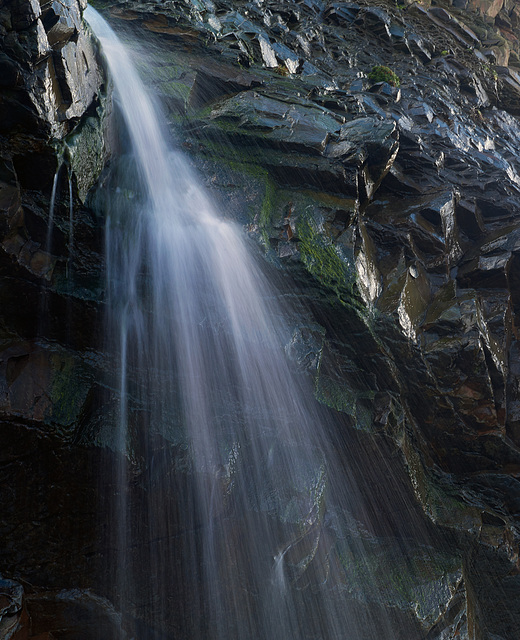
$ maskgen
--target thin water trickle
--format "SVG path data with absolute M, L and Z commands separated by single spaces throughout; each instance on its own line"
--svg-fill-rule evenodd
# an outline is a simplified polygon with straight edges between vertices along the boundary
M 74 209 L 73 188 L 73 184 L 72 180 L 73 174 L 71 169 L 69 169 L 68 183 L 69 187 L 69 240 L 68 244 L 69 252 L 69 262 L 72 258 L 72 256 L 74 249 Z
M 60 174 L 63 166 L 63 156 L 60 155 L 54 176 L 49 204 L 49 211 L 45 241 L 45 245 L 41 248 L 50 256 L 52 256 L 53 247 L 54 219 Z M 43 337 L 47 329 L 47 324 L 49 320 L 49 307 L 48 292 L 46 286 L 40 286 L 38 318 L 38 334 Z M 51 262 L 50 268 L 45 275 L 49 281 L 52 275 L 53 267 Z
M 113 164 L 118 187 L 104 193 L 107 227 L 108 334 L 118 355 L 119 420 L 112 447 L 125 454 L 113 475 L 117 497 L 114 501 L 115 589 L 122 609 L 158 628 L 170 629 L 170 637 L 212 640 L 248 639 L 263 640 L 363 640 L 399 638 L 381 612 L 374 620 L 366 603 L 378 590 L 366 556 L 367 537 L 355 527 L 351 513 L 361 498 L 349 472 L 339 463 L 326 435 L 308 380 L 292 371 L 282 348 L 289 335 L 271 288 L 252 257 L 239 228 L 221 218 L 183 156 L 170 147 L 148 94 L 130 63 L 130 56 L 105 21 L 91 7 L 84 13 L 100 42 L 114 83 L 117 102 L 124 118 L 132 151 Z M 181 602 L 186 621 L 172 620 L 177 602 Z M 349 562 L 357 567 L 356 579 L 349 574 Z
M 49 213 L 46 238 L 45 249 L 46 252 L 51 253 L 52 249 L 52 235 L 54 227 L 54 214 L 56 199 L 58 182 L 59 176 L 62 166 L 61 160 L 58 164 L 54 177 L 49 206 Z

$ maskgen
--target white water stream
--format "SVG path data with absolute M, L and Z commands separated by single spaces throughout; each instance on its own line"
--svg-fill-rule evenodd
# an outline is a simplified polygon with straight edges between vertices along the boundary
M 384 618 L 372 619 L 359 584 L 359 575 L 373 595 L 377 590 L 365 557 L 365 540 L 351 521 L 350 508 L 359 498 L 348 471 L 339 465 L 324 433 L 311 386 L 304 377 L 293 373 L 282 348 L 288 334 L 274 295 L 250 253 L 240 228 L 221 218 L 183 156 L 169 145 L 167 134 L 126 50 L 100 15 L 88 7 L 85 16 L 100 41 L 110 72 L 130 143 L 118 171 L 127 178 L 106 200 L 107 246 L 108 330 L 119 352 L 119 420 L 113 448 L 126 452 L 126 461 L 115 473 L 118 485 L 113 527 L 117 534 L 115 585 L 120 607 L 155 628 L 167 629 L 162 637 L 213 640 L 389 640 L 399 637 Z M 169 613 L 182 598 L 187 621 L 179 632 Z M 185 469 L 178 470 L 164 452 L 169 446 L 185 452 Z M 147 497 L 138 513 L 130 498 L 132 483 Z M 142 406 L 147 407 L 147 434 L 142 435 Z M 142 538 L 150 541 L 145 552 L 134 552 Z M 137 592 L 144 588 L 151 592 L 148 604 Z M 355 562 L 357 578 L 349 577 L 348 564 Z M 183 487 L 172 476 L 186 478 Z

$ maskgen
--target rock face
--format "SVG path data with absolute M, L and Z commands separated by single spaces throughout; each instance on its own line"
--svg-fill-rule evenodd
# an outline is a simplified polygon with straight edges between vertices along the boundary
M 360 605 L 392 612 L 402 627 L 402 639 L 516 640 L 520 626 L 518 555 L 520 516 L 520 413 L 518 325 L 520 269 L 520 167 L 518 6 L 513 2 L 490 0 L 400 4 L 380 2 L 178 0 L 170 3 L 104 2 L 112 23 L 148 40 L 152 63 L 138 58 L 161 97 L 172 124 L 227 215 L 236 217 L 251 233 L 309 323 L 297 322 L 287 351 L 296 366 L 314 376 L 317 399 L 329 408 L 339 446 L 362 487 L 367 508 L 380 515 L 380 526 L 370 529 L 369 560 L 385 586 L 385 598 Z M 116 393 L 105 384 L 110 357 L 99 340 L 103 301 L 102 223 L 85 201 L 107 158 L 105 81 L 77 2 L 10 1 L 0 6 L 0 298 L 0 429 L 3 506 L 0 596 L 0 638 L 49 637 L 58 628 L 75 638 L 117 637 L 118 617 L 101 595 L 113 596 L 105 578 L 108 550 L 115 545 L 96 514 L 109 510 L 102 497 L 113 489 L 97 485 L 100 470 L 114 464 L 118 455 L 107 447 Z M 161 621 L 168 634 L 194 638 L 185 604 L 193 596 L 183 584 L 172 584 L 170 619 Z M 181 452 L 160 440 L 155 451 L 165 455 L 164 476 L 175 468 L 179 485 L 186 481 Z M 350 557 L 351 597 L 359 600 L 364 574 Z M 132 614 L 147 621 L 140 609 L 155 586 L 143 577 L 143 593 Z M 410 557 L 406 567 L 395 564 L 395 547 L 405 545 Z M 389 67 L 388 82 L 371 73 L 375 65 Z M 144 502 L 139 483 L 139 460 L 132 501 Z M 178 552 L 178 564 L 186 531 L 174 531 Z M 182 510 L 182 499 L 171 495 L 171 513 Z M 421 510 L 405 498 L 412 490 Z
M 104 74 L 98 63 L 94 42 L 81 20 L 85 5 L 75 1 L 9 0 L 0 4 L 0 379 L 1 500 L 2 504 L 0 572 L 11 579 L 0 580 L 0 637 L 20 640 L 31 637 L 54 638 L 50 631 L 57 628 L 71 637 L 100 637 L 94 627 L 107 630 L 103 637 L 113 637 L 116 626 L 105 619 L 108 605 L 85 590 L 96 570 L 92 544 L 98 521 L 97 478 L 99 452 L 82 441 L 81 424 L 102 370 L 103 360 L 95 351 L 103 282 L 102 245 L 102 224 L 83 203 L 86 193 L 98 177 L 108 155 L 103 128 L 107 117 Z M 78 623 L 82 615 L 91 615 L 88 623 Z
M 401 450 L 416 497 L 438 529 L 454 533 L 463 581 L 449 592 L 443 611 L 423 622 L 426 637 L 515 638 L 520 622 L 515 593 L 518 555 L 518 370 L 517 319 L 519 164 L 517 154 L 520 132 L 516 118 L 520 86 L 517 70 L 516 5 L 507 2 L 397 5 L 367 2 L 186 2 L 161 6 L 144 3 L 109 4 L 113 22 L 139 29 L 161 48 L 155 60 L 155 83 L 175 125 L 182 127 L 184 143 L 228 213 L 238 216 L 263 245 L 268 260 L 296 283 L 298 294 L 312 310 L 318 327 L 296 330 L 289 350 L 315 377 L 318 400 L 346 416 L 350 426 L 391 438 Z M 394 86 L 369 75 L 375 65 L 386 66 L 399 77 Z

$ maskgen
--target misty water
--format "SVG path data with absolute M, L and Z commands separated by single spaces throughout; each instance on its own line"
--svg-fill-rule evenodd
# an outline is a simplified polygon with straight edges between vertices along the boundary
M 186 158 L 172 146 L 166 127 L 130 61 L 132 56 L 97 12 L 90 7 L 84 14 L 99 40 L 114 84 L 114 97 L 121 120 L 118 156 L 113 158 L 111 172 L 96 197 L 106 216 L 107 284 L 107 339 L 117 356 L 117 380 L 110 380 L 118 399 L 112 447 L 125 455 L 106 486 L 115 487 L 112 508 L 113 553 L 109 573 L 114 604 L 131 618 L 146 623 L 139 631 L 127 622 L 128 637 L 284 640 L 390 640 L 404 637 L 379 606 L 370 605 L 389 597 L 380 591 L 383 581 L 372 563 L 373 542 L 352 514 L 364 509 L 356 481 L 330 441 L 326 415 L 314 399 L 312 383 L 286 356 L 292 329 L 242 230 L 218 212 Z

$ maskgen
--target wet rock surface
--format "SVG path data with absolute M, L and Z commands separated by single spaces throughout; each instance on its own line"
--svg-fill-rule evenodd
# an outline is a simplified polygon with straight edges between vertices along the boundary
M 328 408 L 334 438 L 361 489 L 368 512 L 353 512 L 355 522 L 371 525 L 362 541 L 370 571 L 341 552 L 341 543 L 324 523 L 306 533 L 290 561 L 295 577 L 311 547 L 330 564 L 331 598 L 338 585 L 358 607 L 390 612 L 403 640 L 462 638 L 516 640 L 520 626 L 518 569 L 520 436 L 519 348 L 516 325 L 520 306 L 520 167 L 518 7 L 513 2 L 386 3 L 180 0 L 162 3 L 100 2 L 113 25 L 146 43 L 136 59 L 157 90 L 180 142 L 207 180 L 224 213 L 247 226 L 296 309 L 287 350 L 296 367 L 315 377 L 316 398 Z M 101 470 L 117 464 L 118 454 L 108 447 L 117 393 L 104 385 L 110 362 L 99 341 L 103 300 L 102 222 L 88 205 L 88 195 L 108 156 L 106 82 L 91 39 L 81 22 L 82 3 L 13 0 L 0 6 L 0 425 L 3 514 L 0 593 L 0 637 L 76 638 L 117 637 L 120 620 L 107 602 L 88 590 L 116 599 L 110 586 L 116 542 L 104 525 L 113 488 L 99 485 Z M 131 612 L 135 637 L 204 637 L 208 630 L 184 609 L 198 586 L 172 579 L 169 616 L 154 633 L 142 626 L 154 620 L 154 583 L 144 572 L 135 575 L 142 586 Z M 144 566 L 150 544 L 167 559 L 162 570 L 182 576 L 183 550 L 197 529 L 167 531 L 132 551 L 135 568 Z M 153 482 L 187 483 L 184 449 L 157 436 Z M 153 473 L 135 459 L 131 495 L 137 529 L 149 516 L 143 480 Z M 172 523 L 184 507 L 181 497 L 172 494 L 160 508 Z M 398 77 L 398 86 L 368 78 L 375 65 L 389 67 Z M 230 509 L 220 543 L 224 546 L 241 533 Z M 371 574 L 382 576 L 373 599 L 362 600 Z M 136 405 L 134 437 L 147 425 Z
M 401 448 L 416 497 L 439 530 L 452 532 L 458 542 L 460 578 L 446 592 L 442 611 L 419 617 L 425 637 L 515 638 L 520 621 L 514 593 L 518 548 L 519 453 L 517 312 L 519 170 L 518 81 L 517 7 L 512 3 L 417 3 L 402 5 L 361 2 L 194 2 L 148 3 L 104 3 L 114 25 L 148 39 L 154 69 L 153 80 L 181 140 L 228 215 L 237 216 L 264 247 L 266 257 L 290 284 L 288 296 L 304 300 L 319 328 L 297 328 L 288 351 L 315 376 L 318 400 L 346 416 L 351 427 L 390 437 Z M 388 66 L 399 78 L 398 86 L 368 78 L 374 65 Z
M 102 238 L 104 225 L 84 203 L 86 194 L 98 177 L 108 156 L 106 80 L 98 61 L 95 43 L 81 20 L 85 4 L 70 0 L 56 2 L 9 0 L 0 5 L 0 425 L 2 486 L 0 612 L 0 637 L 13 640 L 66 638 L 116 637 L 116 626 L 105 611 L 109 605 L 87 591 L 101 571 L 92 542 L 100 538 L 98 485 L 99 449 L 80 434 L 103 373 L 104 359 L 97 350 L 103 286 Z

